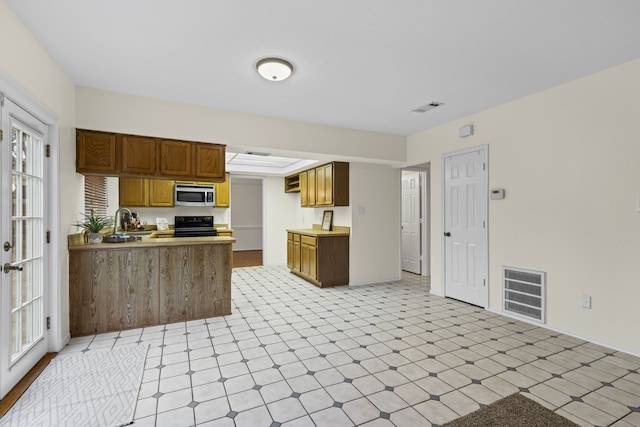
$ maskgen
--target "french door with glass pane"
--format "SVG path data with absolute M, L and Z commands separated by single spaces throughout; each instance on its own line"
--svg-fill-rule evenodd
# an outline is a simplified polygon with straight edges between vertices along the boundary
M 45 227 L 47 211 L 45 192 L 46 167 L 45 162 L 46 126 L 6 97 L 0 106 L 2 135 L 0 150 L 0 181 L 2 192 L 0 203 L 1 218 L 0 231 L 1 260 L 0 319 L 0 399 L 46 354 L 47 341 L 45 313 L 47 298 L 44 276 L 46 269 L 45 244 Z

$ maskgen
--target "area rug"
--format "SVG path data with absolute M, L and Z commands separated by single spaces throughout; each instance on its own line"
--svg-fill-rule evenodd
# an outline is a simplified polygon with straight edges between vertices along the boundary
M 110 350 L 91 350 L 84 353 L 62 354 L 55 357 L 0 421 L 0 426 L 14 427 L 79 426 L 114 427 L 130 424 L 133 420 L 139 390 L 142 378 L 148 346 L 126 346 Z
M 515 393 L 497 401 L 484 408 L 478 410 L 467 415 L 447 423 L 442 427 L 477 427 L 481 426 L 504 427 L 510 427 L 514 426 L 523 427 L 578 427 L 578 425 L 548 409 L 534 401 L 518 393 Z

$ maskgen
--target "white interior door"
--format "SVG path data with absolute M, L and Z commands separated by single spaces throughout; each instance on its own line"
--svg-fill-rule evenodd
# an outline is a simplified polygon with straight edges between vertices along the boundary
M 402 269 L 417 274 L 421 274 L 421 261 L 420 257 L 421 253 L 421 216 L 420 211 L 421 207 L 420 188 L 420 172 L 414 172 L 412 173 L 403 173 L 402 178 L 402 265 Z
M 486 147 L 459 154 L 444 156 L 444 250 L 445 296 L 453 298 L 486 308 L 488 304 L 488 288 L 487 284 L 488 266 L 487 207 L 488 190 L 487 186 Z
M 1 261 L 2 265 L 0 297 L 1 301 L 0 326 L 0 398 L 4 396 L 46 353 L 47 343 L 45 308 L 47 304 L 47 293 L 43 283 L 47 260 L 45 256 L 45 226 L 47 207 L 45 203 L 45 166 L 46 126 L 6 97 L 0 105 L 1 128 L 3 135 L 1 147 L 0 180 L 2 195 L 0 199 L 1 223 Z

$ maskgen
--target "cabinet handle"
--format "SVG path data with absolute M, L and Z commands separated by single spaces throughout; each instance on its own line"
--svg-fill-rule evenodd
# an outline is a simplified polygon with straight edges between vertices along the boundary
M 446 237 L 450 237 L 451 235 L 451 233 L 449 232 L 444 232 L 444 236 Z

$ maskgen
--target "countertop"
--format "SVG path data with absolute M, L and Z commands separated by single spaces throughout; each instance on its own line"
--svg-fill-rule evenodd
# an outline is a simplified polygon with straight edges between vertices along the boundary
M 104 250 L 122 249 L 143 248 L 178 246 L 183 246 L 229 244 L 235 243 L 236 239 L 232 237 L 220 236 L 184 237 L 177 238 L 173 237 L 159 238 L 150 238 L 148 234 L 147 236 L 140 236 L 141 239 L 133 242 L 119 243 L 102 243 L 96 244 L 82 243 L 68 246 L 69 251 Z
M 311 229 L 288 229 L 285 231 L 289 232 L 304 235 L 315 237 L 341 236 L 350 236 L 349 230 L 343 230 L 339 229 L 330 231 L 323 230 L 319 228 L 313 228 Z

